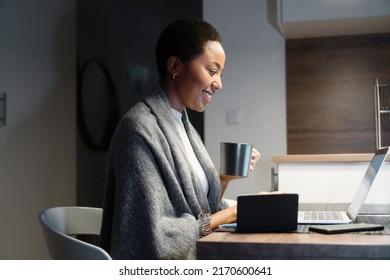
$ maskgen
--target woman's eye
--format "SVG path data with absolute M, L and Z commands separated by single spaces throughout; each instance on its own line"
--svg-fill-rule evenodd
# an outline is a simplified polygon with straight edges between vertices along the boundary
M 208 70 L 211 76 L 215 76 L 213 75 L 217 74 L 217 71 L 209 69 L 210 70 Z

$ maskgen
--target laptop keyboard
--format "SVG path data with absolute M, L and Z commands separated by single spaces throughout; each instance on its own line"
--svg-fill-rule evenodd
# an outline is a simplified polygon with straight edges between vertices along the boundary
M 303 220 L 320 220 L 318 221 L 325 220 L 334 220 L 332 221 L 342 220 L 342 217 L 340 213 L 339 212 L 327 211 L 305 211 Z

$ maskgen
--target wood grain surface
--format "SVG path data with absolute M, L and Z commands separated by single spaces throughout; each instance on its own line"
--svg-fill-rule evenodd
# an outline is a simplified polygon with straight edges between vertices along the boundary
M 303 162 L 301 163 L 308 162 L 370 162 L 374 154 L 372 153 L 370 154 L 317 154 L 295 155 L 279 155 L 273 157 L 273 162 L 278 163 L 298 163 Z M 390 154 L 386 160 L 390 162 Z
M 374 79 L 378 78 L 380 82 L 390 82 L 390 34 L 380 34 L 378 35 L 368 35 L 311 39 L 288 40 L 286 47 L 287 95 L 288 147 L 288 154 L 318 154 L 341 153 L 371 153 L 375 151 L 375 120 L 374 97 Z M 387 138 L 389 133 L 385 133 Z

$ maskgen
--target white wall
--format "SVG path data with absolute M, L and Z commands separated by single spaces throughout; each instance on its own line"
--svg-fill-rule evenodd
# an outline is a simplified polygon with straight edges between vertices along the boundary
M 279 19 L 281 31 L 287 39 L 318 37 L 343 36 L 350 35 L 387 33 L 390 32 L 390 1 L 386 0 L 349 0 L 339 1 L 307 0 L 268 0 L 278 7 L 277 16 Z
M 293 163 L 279 163 L 278 173 L 279 190 L 288 193 L 299 193 L 299 203 L 350 203 L 356 192 L 368 167 L 368 162 L 309 162 L 301 163 L 295 162 Z M 390 204 L 390 190 L 389 186 L 390 178 L 390 162 L 385 162 L 378 174 L 364 203 L 377 203 Z
M 286 154 L 287 145 L 286 126 L 285 63 L 285 40 L 268 22 L 268 9 L 266 0 L 246 0 L 242 1 L 228 0 L 208 0 L 203 2 L 203 9 L 204 19 L 214 25 L 222 35 L 224 47 L 227 55 L 227 59 L 223 76 L 223 90 L 217 93 L 213 101 L 206 110 L 205 117 L 205 140 L 207 149 L 217 168 L 219 168 L 219 143 L 224 141 L 245 142 L 251 143 L 263 154 L 257 168 L 250 178 L 232 182 L 226 194 L 227 198 L 236 198 L 237 194 L 257 192 L 261 190 L 270 190 L 271 181 L 270 176 L 273 155 Z M 237 109 L 242 110 L 242 123 L 238 125 L 226 125 L 226 109 Z
M 324 20 L 348 18 L 360 18 L 369 17 L 388 16 L 390 13 L 390 1 L 386 0 L 353 0 L 335 1 L 313 0 L 282 0 L 281 8 L 282 8 L 281 14 L 282 14 L 284 22 L 304 21 L 311 20 Z
M 37 259 L 48 258 L 38 220 L 38 212 L 47 207 L 61 205 L 75 204 L 76 159 L 75 133 L 76 103 L 76 81 L 75 66 L 76 58 L 75 45 L 76 37 L 75 26 L 76 0 L 47 0 L 27 1 L 1 0 L 0 5 L 0 92 L 8 92 L 8 126 L 0 128 L 0 259 Z

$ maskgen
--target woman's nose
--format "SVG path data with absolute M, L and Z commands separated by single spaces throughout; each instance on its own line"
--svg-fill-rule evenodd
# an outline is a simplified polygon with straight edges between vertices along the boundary
M 221 76 L 217 76 L 219 77 L 212 83 L 214 84 L 212 84 L 215 89 L 221 90 L 222 88 L 222 80 Z

